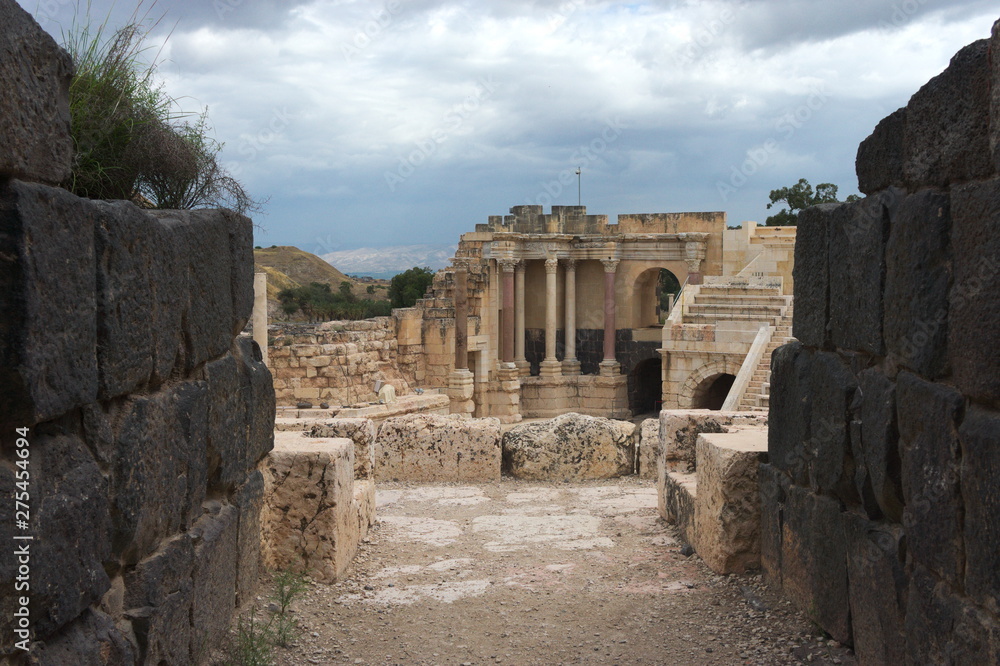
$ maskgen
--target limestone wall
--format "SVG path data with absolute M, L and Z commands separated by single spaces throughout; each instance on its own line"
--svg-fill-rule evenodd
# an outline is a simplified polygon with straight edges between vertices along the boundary
M 884 119 L 858 150 L 857 171 L 865 200 L 852 204 L 819 206 L 801 213 L 795 260 L 795 342 L 778 349 L 772 359 L 769 444 L 770 464 L 760 467 L 762 503 L 762 564 L 769 578 L 838 641 L 852 642 L 862 664 L 1000 663 L 1000 370 L 1000 21 L 991 37 L 960 50 L 946 70 L 915 93 L 906 107 Z
M 255 465 L 272 447 L 274 406 L 271 378 L 251 340 L 236 337 L 250 316 L 252 304 L 252 225 L 248 219 L 219 211 L 147 213 L 128 203 L 84 201 L 53 185 L 68 175 L 71 143 L 68 133 L 68 58 L 13 0 L 0 0 L 0 195 L 0 496 L 5 505 L 0 515 L 0 662 L 29 650 L 30 663 L 57 665 L 91 663 L 199 663 L 227 630 L 236 606 L 254 595 L 258 572 L 262 479 Z
M 272 332 L 270 344 L 270 359 L 278 405 L 292 405 L 303 400 L 317 404 L 321 402 L 344 406 L 378 400 L 374 388 L 377 379 L 392 384 L 398 395 L 406 395 L 416 381 L 416 375 L 423 370 L 414 356 L 412 341 L 406 345 L 405 364 L 400 364 L 397 334 L 397 319 L 392 316 L 358 321 L 334 321 L 312 326 L 295 326 L 284 332 Z

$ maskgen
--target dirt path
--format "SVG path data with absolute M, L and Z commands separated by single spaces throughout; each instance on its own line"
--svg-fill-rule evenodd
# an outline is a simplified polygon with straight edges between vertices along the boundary
M 671 528 L 657 517 L 655 486 L 633 478 L 596 483 L 544 484 L 509 481 L 479 485 L 379 484 L 379 522 L 344 582 L 330 586 L 311 584 L 308 595 L 293 606 L 305 631 L 295 646 L 277 651 L 279 665 L 322 664 L 715 664 L 856 663 L 848 650 L 815 634 L 813 626 L 763 587 L 758 576 L 715 576 L 694 556 L 685 558 Z

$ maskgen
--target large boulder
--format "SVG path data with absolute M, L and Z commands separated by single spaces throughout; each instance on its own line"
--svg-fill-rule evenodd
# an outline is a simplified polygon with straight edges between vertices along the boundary
M 375 479 L 386 480 L 432 482 L 467 481 L 496 481 L 500 480 L 501 434 L 500 422 L 497 418 L 471 419 L 451 415 L 414 414 L 387 419 L 380 427 L 376 441 Z
M 635 424 L 573 413 L 568 413 L 548 421 L 518 425 L 503 436 L 503 472 L 517 478 L 533 480 L 581 480 L 614 478 L 632 473 L 635 445 Z

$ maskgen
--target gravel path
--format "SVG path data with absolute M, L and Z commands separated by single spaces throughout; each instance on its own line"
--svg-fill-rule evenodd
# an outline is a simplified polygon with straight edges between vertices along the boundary
M 654 484 L 632 478 L 592 483 L 545 484 L 510 481 L 477 485 L 379 484 L 377 525 L 364 545 L 346 580 L 336 585 L 311 584 L 305 597 L 293 606 L 304 632 L 295 645 L 277 651 L 277 664 L 510 664 L 855 664 L 851 651 L 818 635 L 815 627 L 768 590 L 757 576 L 714 576 L 696 556 L 684 557 L 673 529 L 658 518 Z

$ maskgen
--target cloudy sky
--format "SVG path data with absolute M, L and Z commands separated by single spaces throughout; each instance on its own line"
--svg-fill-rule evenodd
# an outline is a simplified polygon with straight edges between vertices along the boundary
M 582 169 L 582 202 L 595 214 L 726 210 L 731 225 L 749 219 L 764 221 L 769 190 L 805 179 L 839 184 L 841 197 L 857 192 L 854 162 L 857 146 L 880 119 L 900 106 L 963 45 L 987 36 L 1000 13 L 994 0 L 638 0 L 629 4 L 590 0 L 389 0 L 383 3 L 342 0 L 158 0 L 150 15 L 163 18 L 152 37 L 162 42 L 159 71 L 168 92 L 193 111 L 206 105 L 218 139 L 225 143 L 224 160 L 257 197 L 270 197 L 256 244 L 293 244 L 317 254 L 366 246 L 455 243 L 459 234 L 517 204 L 576 204 L 578 167 Z M 50 32 L 57 36 L 72 23 L 76 0 L 17 0 Z M 120 24 L 133 9 L 127 0 L 92 0 L 91 16 Z

